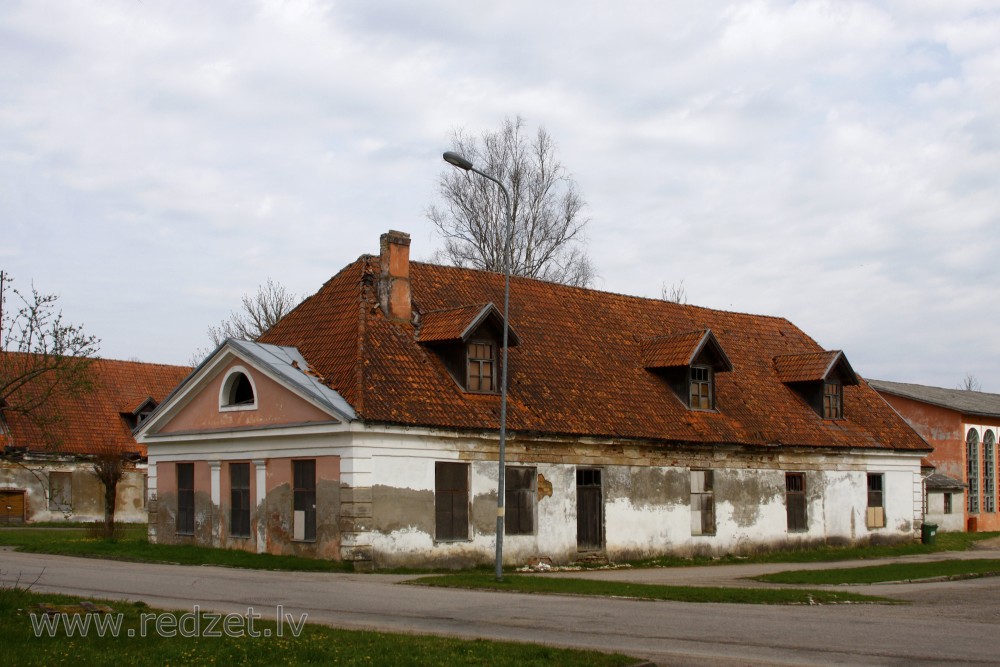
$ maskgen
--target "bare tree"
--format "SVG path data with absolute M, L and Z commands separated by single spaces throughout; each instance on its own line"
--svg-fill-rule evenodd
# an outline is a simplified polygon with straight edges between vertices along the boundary
M 253 341 L 258 338 L 280 320 L 299 303 L 299 298 L 280 284 L 267 277 L 266 282 L 258 287 L 255 295 L 245 294 L 242 299 L 242 309 L 234 311 L 216 327 L 210 325 L 208 332 L 215 346 L 230 338 Z
M 683 279 L 678 283 L 674 283 L 668 286 L 664 281 L 661 287 L 661 299 L 668 302 L 680 304 L 688 304 L 688 298 Z
M 596 275 L 583 246 L 585 227 L 588 221 L 581 213 L 585 205 L 573 180 L 558 159 L 554 141 L 542 127 L 531 140 L 525 135 L 525 121 L 520 117 L 505 120 L 498 131 L 486 131 L 478 138 L 456 130 L 451 139 L 452 149 L 473 162 L 477 168 L 502 181 L 510 193 L 514 219 L 511 255 L 511 273 L 578 286 L 587 286 Z M 504 243 L 507 224 L 505 202 L 496 185 L 486 179 L 449 167 L 442 172 L 438 183 L 443 206 L 431 206 L 425 214 L 445 240 L 445 247 L 436 257 L 454 265 L 500 272 L 504 270 Z
M 105 442 L 98 446 L 93 456 L 92 468 L 95 475 L 104 487 L 104 520 L 102 534 L 105 539 L 110 539 L 114 537 L 115 531 L 114 517 L 116 512 L 117 496 L 117 487 L 129 466 L 126 453 L 121 451 L 113 442 Z
M 958 389 L 969 391 L 981 391 L 981 384 L 975 375 L 971 373 L 967 373 L 960 384 Z
M 78 394 L 92 390 L 93 382 L 90 365 L 99 348 L 99 339 L 84 332 L 81 326 L 65 322 L 57 304 L 57 295 L 39 293 L 33 285 L 29 292 L 22 292 L 9 285 L 9 279 L 4 277 L 0 284 L 0 416 L 7 418 L 19 416 L 32 422 L 53 447 L 59 443 L 53 427 L 60 417 L 44 408 L 57 396 Z M 7 296 L 12 296 L 13 306 L 7 303 Z

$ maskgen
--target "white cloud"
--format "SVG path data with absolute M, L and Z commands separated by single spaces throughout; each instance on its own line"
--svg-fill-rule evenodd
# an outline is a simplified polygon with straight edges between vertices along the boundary
M 548 128 L 589 203 L 591 253 L 607 290 L 656 296 L 662 283 L 683 280 L 692 300 L 701 305 L 786 316 L 830 348 L 843 348 L 861 374 L 950 386 L 972 371 L 988 390 L 1000 391 L 1000 344 L 996 342 L 1000 205 L 995 182 L 1000 169 L 1000 10 L 984 2 L 749 2 L 505 3 L 485 7 L 455 0 L 430 3 L 216 2 L 7 3 L 0 6 L 0 258 L 19 279 L 59 293 L 115 357 L 181 362 L 204 343 L 205 330 L 269 275 L 298 293 L 311 293 L 356 255 L 376 251 L 378 234 L 391 227 L 412 232 L 414 257 L 428 257 L 437 241 L 421 213 L 431 201 L 449 131 L 463 127 L 477 133 L 516 113 Z

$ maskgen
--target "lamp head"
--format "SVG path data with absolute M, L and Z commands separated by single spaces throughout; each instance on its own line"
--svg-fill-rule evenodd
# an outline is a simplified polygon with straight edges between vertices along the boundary
M 473 163 L 456 152 L 448 151 L 443 154 L 443 157 L 446 162 L 467 171 L 471 170 L 473 167 Z

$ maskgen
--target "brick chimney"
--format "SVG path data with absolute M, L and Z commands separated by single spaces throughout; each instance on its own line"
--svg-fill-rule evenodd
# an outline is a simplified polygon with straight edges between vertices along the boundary
M 409 271 L 409 257 L 410 235 L 402 232 L 392 230 L 380 236 L 380 255 L 381 273 L 378 286 L 378 294 L 381 307 L 385 315 L 392 319 L 410 322 L 412 310 Z

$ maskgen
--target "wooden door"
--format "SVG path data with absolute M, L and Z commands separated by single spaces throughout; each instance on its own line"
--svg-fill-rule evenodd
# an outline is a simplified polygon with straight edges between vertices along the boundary
M 24 524 L 24 491 L 0 491 L 0 524 Z
M 603 548 L 603 504 L 600 469 L 577 469 L 577 540 L 578 550 L 584 551 L 593 550 L 599 550 Z

